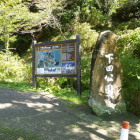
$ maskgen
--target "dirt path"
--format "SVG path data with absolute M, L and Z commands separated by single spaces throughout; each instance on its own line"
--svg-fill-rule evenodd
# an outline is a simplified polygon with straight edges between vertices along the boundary
M 125 120 L 130 122 L 131 126 L 129 134 L 129 140 L 140 140 L 140 133 L 136 130 L 136 126 L 140 118 L 137 117 L 132 114 L 128 113 L 112 116 L 106 118 L 96 117 L 92 112 L 89 107 L 85 105 L 86 106 L 73 107 L 72 103 L 62 100 L 47 93 L 27 93 L 11 90 L 0 89 L 0 140 L 32 140 L 30 139 L 37 140 L 119 140 L 121 128 L 121 123 Z

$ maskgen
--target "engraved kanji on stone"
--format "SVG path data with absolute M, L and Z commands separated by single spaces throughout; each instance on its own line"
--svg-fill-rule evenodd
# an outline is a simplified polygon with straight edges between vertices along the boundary
M 105 79 L 108 83 L 109 82 L 113 81 L 113 74 L 110 74 L 108 77 L 106 74 Z
M 107 72 L 112 71 L 113 71 L 114 67 L 113 65 L 110 65 L 106 67 L 106 71 L 109 71 Z
M 111 61 L 111 60 L 115 59 L 111 56 L 113 56 L 113 54 L 108 54 L 104 56 L 107 58 L 108 58 L 109 62 L 110 65 Z
M 105 89 L 105 93 L 108 95 L 112 95 L 113 93 L 114 88 L 113 85 L 110 84 L 106 86 Z

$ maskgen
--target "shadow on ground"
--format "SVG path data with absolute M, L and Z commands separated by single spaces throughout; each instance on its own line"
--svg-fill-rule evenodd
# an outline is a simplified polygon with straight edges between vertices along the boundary
M 72 103 L 65 101 L 53 96 L 48 93 L 25 93 L 13 90 L 0 89 L 0 140 L 119 140 L 121 128 L 121 123 L 125 120 L 130 122 L 131 126 L 129 134 L 129 140 L 138 140 L 140 137 L 140 133 L 136 131 L 136 126 L 139 118 L 130 113 L 120 114 L 113 116 L 101 118 L 94 115 L 87 105 L 75 107 L 75 106 L 70 107 L 69 104 L 73 104 Z

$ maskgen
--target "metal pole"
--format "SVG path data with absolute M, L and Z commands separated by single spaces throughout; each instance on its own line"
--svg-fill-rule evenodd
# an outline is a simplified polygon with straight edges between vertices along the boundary
M 77 57 L 77 95 L 81 96 L 82 95 L 81 90 L 81 58 L 80 45 L 80 35 L 76 35 L 76 43 Z
M 36 82 L 37 80 L 37 78 L 35 74 L 35 47 L 36 41 L 34 39 L 32 42 L 32 86 L 35 88 L 37 88 Z

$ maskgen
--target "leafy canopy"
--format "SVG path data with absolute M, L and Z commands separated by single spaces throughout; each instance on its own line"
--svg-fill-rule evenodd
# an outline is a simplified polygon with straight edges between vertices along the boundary
M 56 22 L 57 21 L 55 16 L 54 11 L 57 11 L 57 14 L 61 13 L 61 9 L 63 8 L 64 0 L 60 0 L 59 2 L 56 0 L 36 0 L 32 1 L 12 0 L 4 0 L 0 2 L 0 8 L 1 6 L 0 13 L 0 38 L 4 43 L 5 41 L 5 46 L 9 47 L 9 41 L 11 38 L 15 33 L 19 33 L 23 34 L 28 33 L 33 34 L 33 33 L 41 30 L 42 28 L 43 27 L 54 26 Z M 36 12 L 30 9 L 34 6 L 37 10 L 37 12 Z

